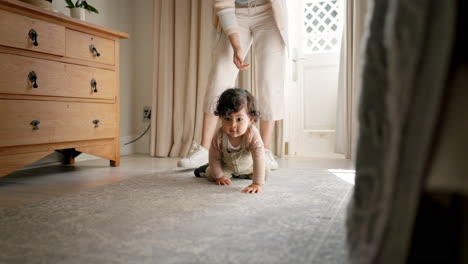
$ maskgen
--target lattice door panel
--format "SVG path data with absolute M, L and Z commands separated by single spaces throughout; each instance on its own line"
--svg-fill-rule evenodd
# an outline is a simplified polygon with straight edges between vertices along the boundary
M 341 36 L 341 26 L 343 17 L 342 6 L 342 0 L 304 0 L 304 23 L 303 32 L 304 36 L 303 41 L 303 47 L 302 49 L 304 53 L 313 53 L 336 52 L 339 48 L 339 40 Z

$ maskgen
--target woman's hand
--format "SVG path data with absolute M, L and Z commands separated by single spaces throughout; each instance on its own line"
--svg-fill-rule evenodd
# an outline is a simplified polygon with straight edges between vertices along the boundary
M 250 66 L 250 64 L 245 64 L 243 63 L 244 57 L 244 51 L 240 48 L 236 48 L 238 49 L 234 49 L 234 53 L 233 62 L 235 64 L 239 70 L 243 70 L 249 68 Z
M 257 193 L 261 192 L 262 188 L 262 186 L 258 184 L 253 183 L 242 190 L 243 193 Z
M 228 178 L 224 176 L 218 179 L 216 179 L 216 183 L 219 185 L 231 185 L 232 183 L 232 181 Z
M 230 42 L 234 52 L 233 58 L 233 62 L 239 70 L 243 70 L 249 68 L 251 64 L 245 64 L 243 63 L 244 57 L 245 56 L 244 51 L 241 47 L 239 34 L 237 33 L 233 33 L 228 36 Z

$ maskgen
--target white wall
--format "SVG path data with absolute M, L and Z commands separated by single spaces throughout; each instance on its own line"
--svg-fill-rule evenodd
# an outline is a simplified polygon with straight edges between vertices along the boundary
M 123 144 L 141 135 L 150 123 L 143 121 L 143 106 L 151 106 L 152 86 L 152 60 L 153 54 L 152 50 L 153 34 L 153 0 L 88 0 L 88 3 L 92 5 L 98 9 L 99 14 L 91 13 L 86 13 L 86 21 L 94 24 L 130 34 L 130 38 L 125 40 L 121 40 L 120 51 L 120 83 L 121 105 L 120 127 L 121 137 L 121 154 L 142 153 L 149 154 L 149 132 L 145 136 L 135 143 L 125 146 Z M 59 161 L 60 155 L 55 153 L 51 155 L 27 167 L 27 168 L 55 163 Z M 70 13 L 64 0 L 53 0 L 53 9 L 68 16 Z M 78 161 L 94 158 L 94 156 L 83 154 L 75 159 Z
M 153 4 L 154 0 L 135 0 L 133 6 L 133 33 L 132 38 L 134 51 L 133 56 L 135 68 L 134 75 L 134 88 L 133 93 L 134 98 L 133 117 L 132 124 L 137 137 L 144 132 L 151 122 L 147 121 L 143 122 L 143 107 L 147 106 L 151 107 L 152 99 L 152 86 L 153 64 L 153 15 L 154 11 Z M 134 143 L 136 153 L 140 153 L 149 154 L 150 141 L 149 138 L 150 131 L 148 131 L 144 137 Z

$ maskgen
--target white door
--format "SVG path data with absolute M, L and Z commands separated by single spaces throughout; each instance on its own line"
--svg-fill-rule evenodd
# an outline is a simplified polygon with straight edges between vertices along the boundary
M 295 1 L 288 1 L 290 14 L 291 36 L 293 49 L 292 56 L 290 83 L 287 84 L 288 116 L 285 121 L 285 136 L 287 144 L 284 149 L 288 156 L 305 156 L 320 157 L 341 156 L 334 153 L 334 143 L 337 102 L 337 92 L 339 68 L 339 62 L 343 17 L 343 0 L 299 0 Z

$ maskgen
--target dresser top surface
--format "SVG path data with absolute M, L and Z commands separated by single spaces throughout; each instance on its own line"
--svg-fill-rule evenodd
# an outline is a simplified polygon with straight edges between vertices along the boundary
M 129 34 L 117 31 L 107 28 L 103 27 L 84 21 L 77 19 L 58 13 L 26 3 L 16 0 L 0 0 L 0 8 L 5 10 L 27 15 L 39 16 L 44 19 L 51 20 L 57 23 L 62 24 L 67 27 L 75 29 L 82 29 L 86 31 L 93 31 L 115 38 L 125 39 L 129 38 Z

